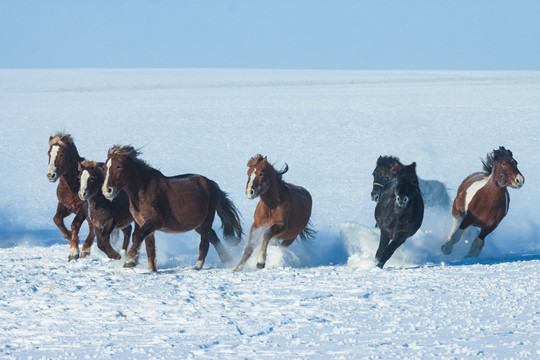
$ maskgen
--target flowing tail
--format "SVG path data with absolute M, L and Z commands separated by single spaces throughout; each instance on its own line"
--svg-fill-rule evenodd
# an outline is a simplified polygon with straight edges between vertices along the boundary
M 240 219 L 240 215 L 237 209 L 226 193 L 220 189 L 218 185 L 214 182 L 218 192 L 219 196 L 217 207 L 217 213 L 221 220 L 223 230 L 224 238 L 229 245 L 237 245 L 240 243 L 243 233 Z
M 312 227 L 311 220 L 306 227 L 299 235 L 300 239 L 303 241 L 308 241 L 313 240 L 317 232 Z

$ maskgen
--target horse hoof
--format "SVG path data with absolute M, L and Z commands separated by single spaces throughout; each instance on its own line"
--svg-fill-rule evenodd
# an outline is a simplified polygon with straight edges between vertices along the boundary
M 452 251 L 452 247 L 448 246 L 445 244 L 444 243 L 441 247 L 441 252 L 446 255 L 449 255 Z
M 85 258 L 90 255 L 90 250 L 82 250 L 80 256 L 81 258 Z
M 203 268 L 204 262 L 205 261 L 199 261 L 201 260 L 197 261 L 196 265 L 195 265 L 194 269 L 199 271 L 200 270 Z
M 377 265 L 378 268 L 383 269 L 384 265 L 384 263 L 379 262 Z
M 78 260 L 79 258 L 79 254 L 74 254 L 76 255 L 69 255 L 68 259 L 68 263 L 70 261 Z
M 135 259 L 131 258 L 126 260 L 123 266 L 125 268 L 134 268 L 138 263 L 139 262 Z
M 257 263 L 257 265 L 256 265 L 258 269 L 262 269 L 265 268 L 265 263 Z

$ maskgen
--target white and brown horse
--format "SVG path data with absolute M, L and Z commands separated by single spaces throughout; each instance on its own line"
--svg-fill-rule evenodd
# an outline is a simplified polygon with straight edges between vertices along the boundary
M 508 212 L 510 200 L 507 186 L 518 189 L 524 185 L 524 178 L 517 167 L 517 163 L 510 150 L 501 147 L 489 154 L 483 164 L 484 172 L 477 172 L 470 175 L 464 180 L 460 186 L 452 207 L 453 225 L 446 242 L 441 249 L 444 254 L 450 254 L 454 245 L 459 241 L 465 229 L 470 226 L 480 227 L 480 233 L 471 245 L 468 257 L 477 257 L 483 248 L 485 237 L 495 229 Z
M 254 214 L 254 222 L 251 228 L 248 243 L 241 259 L 234 271 L 239 271 L 252 254 L 254 248 L 253 237 L 254 231 L 260 228 L 264 229 L 264 237 L 257 264 L 257 268 L 265 268 L 267 246 L 272 238 L 282 241 L 280 246 L 289 247 L 298 236 L 303 239 L 308 239 L 314 236 L 314 231 L 308 227 L 311 214 L 312 200 L 310 193 L 302 187 L 287 183 L 282 180 L 282 175 L 288 171 L 287 163 L 284 170 L 278 171 L 267 161 L 267 157 L 263 157 L 258 154 L 250 159 L 248 163 L 248 180 L 246 188 L 246 195 L 248 199 L 254 199 L 260 195 L 260 199 Z
M 51 183 L 58 181 L 57 193 L 58 203 L 56 213 L 53 219 L 65 239 L 70 240 L 70 249 L 69 260 L 74 260 L 79 258 L 88 256 L 95 237 L 93 222 L 88 218 L 88 209 L 87 202 L 80 199 L 78 193 L 80 184 L 78 174 L 78 164 L 85 159 L 80 157 L 71 135 L 59 132 L 49 138 L 49 149 L 48 153 L 49 161 L 47 172 L 47 177 Z M 89 228 L 89 233 L 82 247 L 81 253 L 78 248 L 79 240 L 79 229 L 86 218 Z M 64 218 L 72 214 L 76 214 L 71 224 L 71 232 L 67 229 L 64 223 Z

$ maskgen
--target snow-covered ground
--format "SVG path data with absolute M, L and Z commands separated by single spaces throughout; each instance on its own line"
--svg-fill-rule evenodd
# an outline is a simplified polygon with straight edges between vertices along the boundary
M 540 358 L 540 270 L 539 213 L 540 72 L 410 72 L 217 70 L 115 70 L 0 70 L 0 129 L 2 136 L 0 202 L 0 358 L 382 358 Z M 158 274 L 149 272 L 143 252 L 141 264 L 134 270 L 123 269 L 120 261 L 109 260 L 94 245 L 90 258 L 68 263 L 68 245 L 52 222 L 56 206 L 56 186 L 46 180 L 48 137 L 60 129 L 72 134 L 82 157 L 103 161 L 111 144 L 130 144 L 143 148 L 143 158 L 166 174 L 196 172 L 215 180 L 241 210 L 245 232 L 249 229 L 256 202 L 245 199 L 246 161 L 259 152 L 278 165 L 290 164 L 285 180 L 307 187 L 314 199 L 312 222 L 318 233 L 313 242 L 293 244 L 289 249 L 270 247 L 266 270 L 256 270 L 253 258 L 242 273 L 232 273 L 233 264 L 221 264 L 213 248 L 202 271 L 192 270 L 197 258 L 198 236 L 193 232 L 175 235 L 157 234 Z M 373 257 L 378 241 L 370 195 L 373 169 L 378 155 L 397 155 L 405 164 L 416 160 L 419 177 L 446 182 L 452 199 L 464 176 L 481 169 L 480 157 L 501 145 L 512 150 L 526 181 L 522 190 L 510 190 L 510 212 L 490 237 L 479 259 L 464 259 L 475 231 L 470 231 L 448 257 L 439 252 L 452 223 L 449 212 L 429 208 L 420 231 L 398 249 L 383 271 L 375 268 Z M 238 259 L 243 248 L 230 249 Z M 80 235 L 88 234 L 85 224 Z

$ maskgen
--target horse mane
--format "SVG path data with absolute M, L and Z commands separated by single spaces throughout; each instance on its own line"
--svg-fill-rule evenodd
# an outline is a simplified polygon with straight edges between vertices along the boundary
M 138 158 L 142 153 L 139 148 L 137 149 L 130 145 L 120 146 L 122 145 L 115 145 L 109 149 L 108 154 L 109 157 L 115 155 L 129 158 L 133 160 L 140 166 L 142 170 L 150 172 L 155 172 L 162 176 L 164 176 L 160 171 L 154 168 L 148 164 L 145 160 Z
M 50 146 L 57 145 L 62 146 L 60 147 L 66 148 L 71 145 L 74 145 L 73 137 L 71 135 L 64 132 L 57 132 L 57 133 L 51 136 L 49 140 L 49 144 Z
M 488 174 L 491 174 L 493 170 L 494 163 L 502 158 L 506 156 L 513 158 L 513 154 L 510 150 L 506 149 L 502 146 L 501 146 L 497 149 L 493 150 L 491 154 L 488 153 L 486 156 L 486 160 L 482 159 L 481 160 L 483 167 L 484 172 Z
M 392 156 L 379 156 L 378 160 L 377 161 L 377 166 L 394 166 L 396 163 L 401 164 L 399 158 Z

